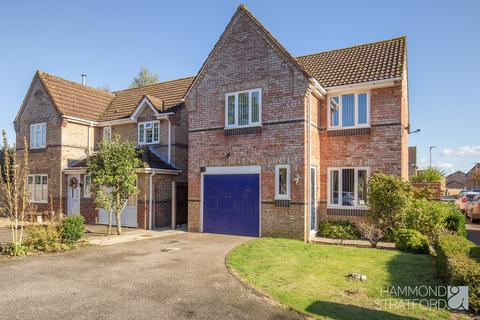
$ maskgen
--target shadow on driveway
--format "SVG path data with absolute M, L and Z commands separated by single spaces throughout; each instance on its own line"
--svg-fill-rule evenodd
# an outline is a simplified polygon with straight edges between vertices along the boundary
M 474 242 L 477 246 L 480 246 L 480 224 L 472 224 L 472 223 L 466 225 L 467 231 L 467 237 L 470 241 Z

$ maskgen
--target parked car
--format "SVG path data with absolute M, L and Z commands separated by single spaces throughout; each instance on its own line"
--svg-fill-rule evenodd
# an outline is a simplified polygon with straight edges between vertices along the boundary
M 473 200 L 476 196 L 480 194 L 480 193 L 468 191 L 462 194 L 461 195 L 455 202 L 455 204 L 461 211 L 465 213 L 466 207 L 468 203 L 469 202 Z
M 473 220 L 480 219 L 480 194 L 476 196 L 475 196 L 472 201 L 468 202 L 465 209 L 466 215 L 466 217 L 470 219 L 471 223 Z

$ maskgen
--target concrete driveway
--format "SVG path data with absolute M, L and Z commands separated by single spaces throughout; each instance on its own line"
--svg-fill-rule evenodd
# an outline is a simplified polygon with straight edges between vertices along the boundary
M 234 247 L 248 240 L 248 238 L 231 236 L 189 233 L 166 237 L 132 242 L 106 247 L 88 247 L 76 252 L 31 257 L 15 260 L 0 261 L 0 319 L 203 319 L 296 319 L 298 315 L 252 293 L 229 274 L 224 263 L 225 255 Z

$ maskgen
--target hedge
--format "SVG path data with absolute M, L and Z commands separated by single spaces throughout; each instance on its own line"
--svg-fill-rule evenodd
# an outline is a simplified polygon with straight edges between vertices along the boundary
M 349 239 L 351 240 L 360 238 L 360 233 L 356 226 L 352 223 L 348 221 L 334 221 L 322 220 L 319 224 L 319 228 L 316 236 L 334 239 Z
M 477 314 L 480 313 L 480 249 L 472 242 L 461 236 L 455 235 L 444 235 L 439 237 L 436 245 L 437 257 L 436 261 L 439 275 L 447 281 L 449 285 L 459 285 L 468 286 L 469 294 L 469 309 Z

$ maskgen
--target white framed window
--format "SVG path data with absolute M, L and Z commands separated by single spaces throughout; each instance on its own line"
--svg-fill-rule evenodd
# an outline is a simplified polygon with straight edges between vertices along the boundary
M 138 125 L 138 143 L 141 144 L 149 144 L 158 143 L 159 141 L 159 121 L 149 121 L 147 122 L 140 122 Z
M 290 164 L 281 164 L 275 166 L 275 200 L 290 200 Z
M 103 130 L 103 139 L 109 141 L 111 140 L 112 135 L 112 131 L 111 127 L 104 127 Z
M 47 203 L 48 199 L 48 176 L 45 174 L 33 174 L 27 176 L 27 184 L 28 198 L 29 202 L 36 203 Z
M 367 208 L 367 185 L 370 174 L 370 168 L 366 167 L 346 167 L 344 168 L 328 168 L 328 186 L 327 184 L 328 196 L 327 203 L 329 207 L 363 208 Z
M 90 175 L 85 175 L 84 178 L 84 182 L 83 186 L 84 190 L 84 196 L 85 198 L 89 198 L 91 195 L 91 179 Z
M 361 92 L 357 93 L 353 93 L 329 96 L 328 119 L 328 130 L 338 129 L 361 127 L 366 127 L 370 126 L 370 94 L 367 92 Z
M 45 122 L 43 123 L 30 124 L 30 148 L 33 149 L 45 148 L 46 146 L 46 124 Z
M 254 89 L 250 90 L 225 94 L 225 128 L 232 128 L 250 126 L 256 126 L 261 125 L 262 93 L 261 89 Z

